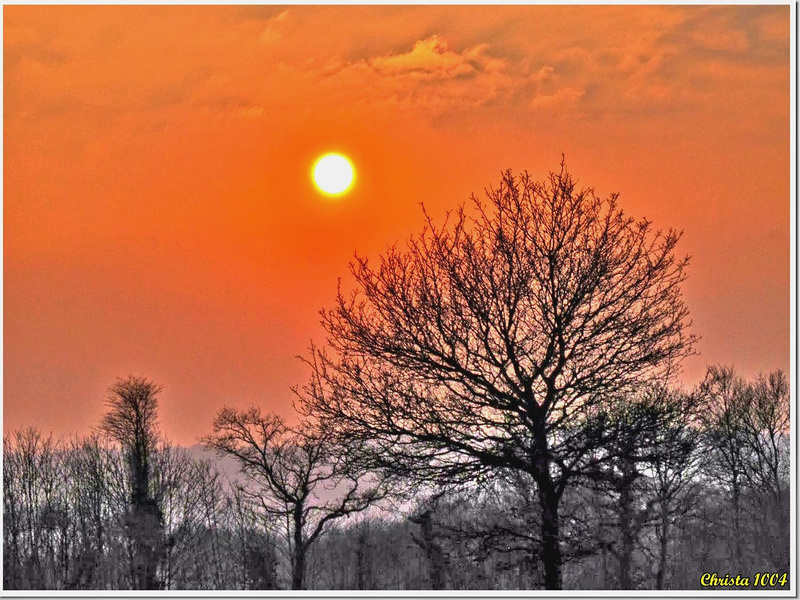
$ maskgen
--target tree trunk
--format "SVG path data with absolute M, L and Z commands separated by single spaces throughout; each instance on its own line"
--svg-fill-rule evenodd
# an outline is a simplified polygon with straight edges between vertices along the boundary
M 128 535 L 133 541 L 133 560 L 132 567 L 133 573 L 134 589 L 141 590 L 157 590 L 163 587 L 158 575 L 158 566 L 162 559 L 164 551 L 163 528 L 160 511 L 155 500 L 151 498 L 145 498 L 141 504 L 135 504 L 128 518 Z
M 366 527 L 362 525 L 359 532 L 357 544 L 358 543 L 356 555 L 356 589 L 361 590 L 367 589 L 366 582 L 366 571 L 367 567 L 366 560 Z
M 303 540 L 302 506 L 299 510 L 295 510 L 293 516 L 293 523 L 294 529 L 293 534 L 294 548 L 292 564 L 292 590 L 302 590 L 304 582 L 305 558 L 305 546 Z
M 437 542 L 433 542 L 428 546 L 429 558 L 429 563 L 431 566 L 431 581 L 432 589 L 437 590 L 446 590 L 445 560 L 443 551 Z
M 545 590 L 562 590 L 562 577 L 561 564 L 562 560 L 560 546 L 560 527 L 558 509 L 559 499 L 548 470 L 544 475 L 539 477 L 540 481 L 537 481 L 539 493 L 539 499 L 542 512 L 541 532 L 542 542 L 542 561 L 545 573 Z
M 734 474 L 732 484 L 732 495 L 734 518 L 734 534 L 735 538 L 734 543 L 734 566 L 737 570 L 741 568 L 742 561 L 740 521 L 740 494 L 738 477 Z
M 631 568 L 634 540 L 634 536 L 632 518 L 632 496 L 631 491 L 632 479 L 626 475 L 623 475 L 620 488 L 620 493 L 618 505 L 621 540 L 619 556 L 619 565 L 618 580 L 619 588 L 625 590 L 632 589 L 631 574 Z
M 660 526 L 657 533 L 659 538 L 660 546 L 659 559 L 659 563 L 656 580 L 656 589 L 660 590 L 664 589 L 664 582 L 667 563 L 668 538 L 669 532 L 669 527 L 668 514 L 666 506 L 662 505 Z
M 292 583 L 292 590 L 303 590 L 304 580 L 305 558 L 305 553 L 302 549 L 295 551 L 295 554 L 293 562 Z
M 544 568 L 545 590 L 562 590 L 562 559 L 560 545 L 560 525 L 558 512 L 560 496 L 553 481 L 550 469 L 551 463 L 546 427 L 546 415 L 542 414 L 542 419 L 538 421 L 534 434 L 534 450 L 531 474 L 537 485 L 539 501 L 541 512 L 541 541 L 542 545 L 541 560 Z
M 429 509 L 409 520 L 421 526 L 421 538 L 412 535 L 415 542 L 424 550 L 427 564 L 430 585 L 432 590 L 442 590 L 446 589 L 446 561 L 444 552 L 435 538 L 432 525 L 432 509 Z

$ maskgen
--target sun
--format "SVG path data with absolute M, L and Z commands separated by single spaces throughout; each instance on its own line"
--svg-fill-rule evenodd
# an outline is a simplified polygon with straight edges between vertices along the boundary
M 327 153 L 317 159 L 312 168 L 312 178 L 317 188 L 325 194 L 332 196 L 339 196 L 349 191 L 353 186 L 355 179 L 355 170 L 351 161 L 345 156 L 338 153 Z

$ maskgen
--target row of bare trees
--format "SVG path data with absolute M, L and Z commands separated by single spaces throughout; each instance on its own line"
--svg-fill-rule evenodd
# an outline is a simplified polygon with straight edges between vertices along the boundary
M 84 439 L 55 440 L 30 427 L 5 436 L 3 454 L 4 589 L 155 589 L 276 587 L 276 546 L 271 528 L 236 488 L 230 486 L 214 462 L 163 442 L 156 424 L 158 386 L 144 378 L 132 377 L 117 381 L 109 391 L 109 410 L 96 433 Z
M 118 449 L 97 451 L 114 461 L 116 494 L 97 510 L 69 505 L 66 513 L 106 518 L 64 518 L 65 527 L 103 522 L 102 533 L 43 534 L 32 525 L 42 521 L 41 505 L 21 519 L 29 499 L 22 478 L 5 513 L 19 524 L 5 540 L 14 557 L 12 586 L 25 586 L 44 560 L 61 565 L 62 578 L 39 582 L 47 587 L 74 581 L 76 572 L 74 539 L 103 560 L 114 551 L 115 585 L 150 589 L 184 587 L 200 547 L 209 549 L 196 573 L 198 587 L 225 587 L 254 557 L 224 551 L 225 544 L 247 545 L 258 534 L 273 557 L 267 578 L 241 579 L 236 587 L 254 585 L 382 587 L 374 539 L 403 535 L 400 554 L 419 569 L 387 567 L 397 587 L 583 587 L 579 580 L 613 588 L 689 586 L 700 574 L 676 568 L 676 556 L 705 549 L 695 568 L 714 565 L 720 572 L 788 567 L 788 381 L 780 371 L 745 382 L 728 368 L 712 367 L 703 383 L 690 393 L 672 389 L 682 361 L 696 350 L 681 289 L 689 259 L 675 254 L 681 233 L 654 230 L 649 220 L 633 220 L 619 208 L 616 194 L 601 200 L 592 189 L 579 189 L 563 164 L 543 182 L 506 172 L 497 188 L 452 212 L 441 226 L 428 217 L 426 227 L 404 247 L 391 246 L 376 264 L 358 256 L 351 266 L 352 290 L 340 288 L 334 308 L 321 312 L 326 341 L 309 349 L 310 380 L 296 389 L 299 425 L 290 428 L 274 414 L 223 408 L 204 446 L 239 464 L 239 478 L 217 488 L 210 463 L 172 472 L 161 464 L 179 451 L 163 450 L 154 427 L 157 387 L 143 378 L 120 380 L 111 390 L 109 412 L 100 427 Z M 716 542 L 684 548 L 685 540 L 717 527 L 726 533 L 727 552 Z M 371 506 L 404 505 L 408 518 L 378 520 Z M 33 496 L 49 507 L 56 488 L 44 486 Z M 73 454 L 42 440 L 54 458 Z M 237 528 L 244 510 L 259 527 Z M 199 495 L 198 510 L 188 512 L 182 503 Z M 183 485 L 192 472 L 206 481 L 201 485 Z M 759 520 L 765 534 L 750 536 L 753 520 Z M 30 432 L 8 449 L 16 457 Z M 232 556 L 240 557 L 239 571 L 227 568 Z M 334 539 L 344 551 L 330 550 Z
M 20 430 L 4 440 L 4 586 L 13 589 L 249 589 L 271 589 L 279 586 L 279 564 L 288 563 L 290 588 L 303 589 L 307 551 L 333 521 L 364 510 L 385 495 L 389 488 L 349 467 L 346 456 L 309 430 L 291 429 L 277 416 L 252 409 L 247 411 L 221 410 L 214 424 L 214 433 L 204 439 L 207 448 L 237 459 L 239 476 L 226 479 L 212 459 L 200 459 L 163 441 L 157 426 L 158 386 L 146 378 L 133 376 L 119 380 L 109 389 L 108 408 L 96 435 L 83 440 L 55 441 L 33 429 Z
M 137 446 L 122 435 L 107 437 L 109 417 L 104 418 L 102 432 L 84 439 L 55 440 L 29 428 L 15 432 L 4 441 L 4 585 L 5 589 L 270 589 L 281 587 L 333 589 L 480 589 L 537 588 L 547 584 L 542 566 L 541 514 L 536 485 L 529 475 L 508 469 L 446 488 L 425 485 L 411 498 L 400 489 L 352 477 L 341 457 L 323 454 L 331 448 L 289 428 L 273 415 L 222 410 L 206 443 L 222 453 L 238 457 L 243 473 L 229 480 L 215 462 L 161 442 L 151 419 L 146 493 L 135 490 L 142 463 L 124 448 Z M 562 503 L 562 551 L 566 587 L 595 589 L 658 589 L 697 588 L 702 571 L 786 572 L 789 559 L 789 393 L 785 374 L 780 371 L 745 381 L 728 368 L 712 366 L 704 382 L 690 394 L 653 386 L 598 413 L 582 435 L 595 441 L 585 471 L 566 489 Z M 133 378 L 115 383 L 111 394 L 123 399 L 130 388 L 158 390 L 147 380 Z M 148 497 L 155 512 L 141 519 L 136 502 Z M 392 508 L 355 517 L 371 504 Z

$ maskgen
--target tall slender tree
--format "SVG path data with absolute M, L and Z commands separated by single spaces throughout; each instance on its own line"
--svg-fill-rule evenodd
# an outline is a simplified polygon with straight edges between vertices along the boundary
M 733 560 L 735 568 L 743 568 L 743 547 L 742 530 L 743 496 L 746 483 L 749 460 L 749 442 L 747 432 L 748 427 L 749 395 L 746 383 L 742 378 L 736 375 L 733 368 L 716 365 L 708 368 L 706 377 L 701 387 L 708 400 L 709 410 L 703 415 L 706 443 L 710 450 L 710 460 L 706 462 L 708 476 L 725 490 L 731 504 L 733 525 Z
M 157 419 L 158 395 L 163 389 L 145 377 L 130 376 L 125 379 L 119 379 L 110 387 L 107 402 L 108 411 L 101 421 L 100 429 L 109 435 L 121 445 L 127 463 L 130 492 L 130 508 L 126 525 L 132 547 L 131 562 L 132 588 L 137 589 L 160 589 L 162 585 L 158 573 L 158 567 L 163 558 L 164 548 L 163 519 L 161 511 L 151 489 L 152 461 L 158 439 Z
M 789 455 L 790 404 L 789 383 L 784 371 L 779 370 L 766 375 L 761 374 L 750 384 L 750 394 L 749 413 L 744 425 L 750 450 L 750 465 L 748 471 L 748 477 L 754 485 L 761 487 L 771 496 L 775 506 L 782 506 L 785 499 L 784 485 L 788 478 Z
M 654 521 L 654 529 L 658 545 L 655 589 L 666 589 L 669 552 L 675 524 L 692 512 L 699 495 L 700 483 L 697 477 L 704 449 L 701 440 L 700 416 L 705 408 L 702 395 L 695 393 L 687 393 L 656 387 L 654 401 L 658 419 L 648 466 L 650 473 L 648 492 L 658 508 Z

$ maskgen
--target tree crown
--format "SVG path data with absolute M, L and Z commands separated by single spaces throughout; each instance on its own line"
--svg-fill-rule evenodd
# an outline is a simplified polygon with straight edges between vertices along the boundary
M 473 196 L 471 208 L 463 204 L 438 228 L 428 216 L 424 231 L 410 239 L 404 249 L 391 246 L 375 265 L 358 255 L 351 266 L 356 288 L 349 295 L 340 290 L 334 307 L 321 313 L 328 340 L 325 348 L 312 348 L 312 382 L 303 389 L 305 409 L 348 440 L 369 440 L 375 453 L 392 457 L 391 464 L 424 461 L 461 469 L 465 464 L 525 467 L 531 454 L 531 440 L 554 434 L 566 424 L 580 419 L 587 407 L 635 386 L 643 380 L 674 375 L 682 359 L 693 352 L 696 337 L 687 333 L 688 310 L 680 295 L 688 259 L 675 256 L 680 233 L 653 231 L 650 221 L 630 218 L 618 207 L 616 193 L 602 200 L 590 189 L 579 189 L 564 164 L 543 183 L 526 174 L 503 173 L 499 187 L 487 190 L 485 202 Z

